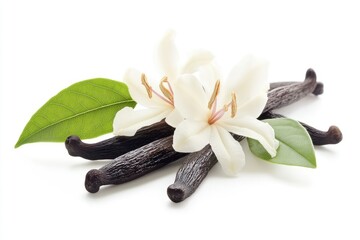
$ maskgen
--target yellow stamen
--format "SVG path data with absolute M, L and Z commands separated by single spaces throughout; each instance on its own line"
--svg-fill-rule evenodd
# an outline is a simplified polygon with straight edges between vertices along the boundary
M 167 98 L 172 102 L 174 102 L 173 96 L 170 90 L 165 87 L 164 84 L 164 83 L 168 83 L 168 79 L 165 75 L 165 78 L 164 76 L 160 82 L 159 87 L 165 97 Z
M 145 74 L 143 72 L 141 76 L 141 81 L 143 85 L 144 85 L 146 90 L 149 97 L 150 98 L 152 98 L 152 89 L 148 82 Z
M 237 108 L 236 95 L 233 91 L 232 93 L 232 97 L 231 106 L 231 117 L 234 118 L 237 112 Z
M 220 82 L 218 79 L 215 84 L 215 86 L 211 97 L 208 103 L 208 108 L 211 109 L 214 102 L 215 102 L 216 98 L 218 95 L 220 88 Z

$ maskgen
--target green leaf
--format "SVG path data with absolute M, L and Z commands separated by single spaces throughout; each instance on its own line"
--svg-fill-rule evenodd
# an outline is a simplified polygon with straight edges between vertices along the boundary
M 79 82 L 74 84 L 63 90 L 53 97 L 33 115 L 25 127 L 18 141 L 15 146 L 16 148 L 26 143 L 41 142 L 63 142 L 70 135 L 74 134 L 84 139 L 96 137 L 112 131 L 112 125 L 116 112 L 126 106 L 133 107 L 137 104 L 131 97 L 125 84 L 117 81 L 101 78 L 97 78 Z
M 269 119 L 264 121 L 270 124 L 273 128 L 275 132 L 275 137 L 280 143 L 279 147 L 277 150 L 277 154 L 273 159 L 258 141 L 253 139 L 248 138 L 248 144 L 252 153 L 258 157 L 269 162 L 287 165 L 301 166 L 303 167 L 316 168 L 316 162 L 315 153 L 311 138 L 305 128 L 298 122 L 294 120 L 290 119 L 282 118 L 276 119 Z

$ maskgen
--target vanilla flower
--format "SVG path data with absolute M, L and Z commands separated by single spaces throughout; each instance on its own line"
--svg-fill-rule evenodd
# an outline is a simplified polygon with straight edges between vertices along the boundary
M 113 131 L 115 135 L 133 136 L 140 127 L 147 126 L 160 121 L 165 118 L 166 122 L 170 125 L 174 127 L 184 119 L 175 109 L 174 100 L 174 90 L 172 86 L 182 74 L 191 74 L 197 71 L 202 66 L 209 64 L 213 59 L 212 54 L 206 51 L 196 51 L 183 66 L 179 68 L 179 59 L 178 52 L 173 40 L 174 36 L 173 32 L 168 32 L 161 41 L 157 50 L 157 55 L 159 66 L 162 72 L 163 76 L 157 84 L 152 84 L 145 74 L 133 69 L 129 69 L 125 74 L 124 81 L 127 85 L 131 96 L 138 104 L 143 106 L 145 109 L 133 109 L 129 107 L 122 108 L 116 115 L 113 124 Z
M 273 158 L 275 156 L 278 143 L 274 135 L 274 131 L 269 124 L 259 121 L 257 118 L 263 110 L 267 101 L 267 91 L 269 86 L 266 80 L 267 64 L 252 57 L 247 57 L 232 69 L 226 82 L 221 86 L 220 81 L 216 81 L 214 88 L 211 95 L 207 93 L 202 84 L 191 75 L 185 75 L 176 83 L 175 107 L 185 119 L 175 129 L 173 144 L 174 149 L 179 152 L 195 152 L 200 150 L 208 144 L 210 144 L 212 149 L 225 172 L 230 175 L 235 175 L 241 170 L 245 163 L 245 157 L 241 145 L 233 137 L 230 133 L 252 138 L 258 140 Z

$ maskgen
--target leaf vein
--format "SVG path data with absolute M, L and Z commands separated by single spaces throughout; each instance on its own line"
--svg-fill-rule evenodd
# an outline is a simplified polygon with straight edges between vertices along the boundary
M 102 105 L 104 103 L 102 102 L 98 99 L 90 95 L 76 91 L 70 90 L 67 91 L 70 93 L 71 93 L 81 96 L 89 98 Z
M 122 95 L 117 91 L 109 87 L 97 84 L 90 82 L 87 83 L 91 85 L 92 85 L 92 86 L 107 90 L 112 92 L 119 96 L 121 96 L 123 98 L 124 96 Z
M 310 159 L 306 158 L 308 157 L 304 155 L 292 146 L 289 146 L 291 145 L 285 143 L 285 142 L 278 138 L 279 141 L 283 144 L 291 149 L 296 153 L 307 160 L 309 162 L 312 164 L 312 162 L 308 160 Z
M 49 122 L 50 124 L 52 122 L 47 116 L 43 114 L 39 114 L 39 116 L 43 118 Z
M 72 114 L 76 114 L 76 112 L 70 108 L 63 104 L 56 102 L 49 102 L 49 105 L 53 105 L 65 108 L 66 109 L 72 113 Z

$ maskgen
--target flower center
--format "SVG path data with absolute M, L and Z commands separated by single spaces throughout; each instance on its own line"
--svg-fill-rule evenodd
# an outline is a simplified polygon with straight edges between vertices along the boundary
M 149 98 L 151 99 L 153 95 L 153 93 L 161 99 L 172 106 L 174 106 L 174 94 L 170 83 L 169 82 L 167 77 L 165 75 L 161 80 L 159 85 L 160 91 L 161 89 L 162 94 L 159 93 L 152 88 L 148 83 L 146 75 L 143 73 L 141 76 L 141 81 L 145 88 L 147 92 Z
M 208 108 L 211 110 L 211 114 L 208 120 L 208 122 L 210 125 L 221 119 L 221 118 L 231 107 L 231 118 L 235 117 L 237 111 L 236 96 L 236 95 L 233 91 L 231 95 L 232 97 L 230 103 L 224 105 L 221 109 L 217 110 L 217 100 L 220 88 L 220 81 L 218 80 L 215 84 L 214 90 L 208 104 Z

